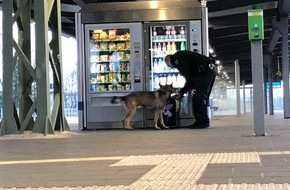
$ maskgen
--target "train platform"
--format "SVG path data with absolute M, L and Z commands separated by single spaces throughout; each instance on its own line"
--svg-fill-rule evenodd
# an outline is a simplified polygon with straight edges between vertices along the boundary
M 27 133 L 19 135 L 6 135 L 0 137 L 0 190 L 13 189 L 23 189 L 27 190 L 42 189 L 54 189 L 135 190 L 192 190 L 196 189 L 205 190 L 271 189 L 290 189 L 290 120 L 285 118 L 281 112 L 274 115 L 265 115 L 265 136 L 254 136 L 253 118 L 251 114 L 243 115 L 239 117 L 233 116 L 224 116 L 216 117 L 212 120 L 211 127 L 207 129 L 191 129 L 184 127 L 165 130 L 143 129 L 138 129 L 130 131 L 121 129 L 107 130 L 92 130 L 80 131 L 76 129 L 69 132 L 63 132 L 45 136 L 38 134 Z

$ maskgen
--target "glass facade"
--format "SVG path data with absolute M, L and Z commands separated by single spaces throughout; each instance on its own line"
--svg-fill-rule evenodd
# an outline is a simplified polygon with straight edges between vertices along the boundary
M 211 93 L 211 97 L 212 101 L 211 101 L 214 112 L 214 116 L 221 115 L 235 115 L 237 106 L 236 105 L 236 93 L 235 86 L 228 82 L 222 79 L 218 76 L 217 76 Z
M 237 115 L 237 99 L 236 88 L 233 84 L 221 79 L 222 78 L 217 77 L 212 92 L 211 97 L 212 101 L 212 105 L 214 109 L 214 116 L 231 115 Z M 253 85 L 247 85 L 244 89 L 242 85 L 240 88 L 240 113 L 242 114 L 249 113 L 253 112 Z M 273 86 L 273 101 L 274 111 L 279 111 L 283 110 L 283 81 L 280 86 Z M 269 93 L 267 88 L 267 100 L 269 100 Z M 267 108 L 269 113 L 269 101 L 267 101 Z

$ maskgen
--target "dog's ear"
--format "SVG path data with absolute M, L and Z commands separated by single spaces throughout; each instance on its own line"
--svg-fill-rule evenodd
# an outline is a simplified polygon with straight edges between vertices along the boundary
M 173 83 L 172 83 L 168 85 L 171 86 L 169 87 L 173 88 Z
M 163 86 L 160 82 L 159 85 L 160 88 L 163 87 Z

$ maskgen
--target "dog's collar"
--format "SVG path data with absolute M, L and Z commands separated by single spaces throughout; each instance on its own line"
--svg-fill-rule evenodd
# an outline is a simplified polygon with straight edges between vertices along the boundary
M 166 91 L 160 89 L 156 90 L 162 92 L 166 94 Z
M 164 92 L 162 93 L 167 94 L 167 91 L 163 91 L 165 90 L 158 89 L 157 91 Z M 169 95 L 173 92 L 168 92 L 169 94 Z

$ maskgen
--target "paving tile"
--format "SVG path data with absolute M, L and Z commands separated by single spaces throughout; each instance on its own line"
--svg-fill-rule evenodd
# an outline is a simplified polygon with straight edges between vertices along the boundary
M 200 178 L 197 182 L 197 184 L 204 184 L 208 185 L 213 184 L 225 184 L 229 183 L 230 179 L 231 178 L 225 177 L 204 177 Z
M 92 189 L 97 190 L 106 189 L 119 190 L 130 189 L 137 190 L 160 189 L 164 190 L 183 189 L 217 190 L 224 189 L 290 189 L 290 143 L 289 120 L 283 120 L 281 116 L 265 116 L 270 122 L 266 123 L 269 136 L 263 137 L 255 137 L 251 135 L 253 131 L 251 116 L 247 115 L 240 117 L 226 116 L 218 120 L 213 120 L 211 129 L 204 130 L 193 130 L 185 128 L 168 130 L 135 130 L 129 132 L 125 130 L 103 130 L 74 132 L 74 134 L 57 137 L 38 137 L 29 136 L 18 138 L 0 138 L 0 190 L 7 188 L 20 187 L 24 189 L 44 187 L 48 189 Z
M 266 177 L 289 177 L 290 179 L 290 172 L 288 171 L 270 171 L 266 172 L 263 172 L 263 175 Z
M 233 178 L 231 182 L 234 184 L 240 184 L 244 183 L 249 184 L 265 184 L 274 183 L 275 181 L 273 178 L 267 177 L 261 178 L 263 177 L 237 177 Z M 287 181 L 282 181 L 284 182 L 280 181 L 281 182 L 276 181 L 276 184 L 277 183 L 287 183 Z

